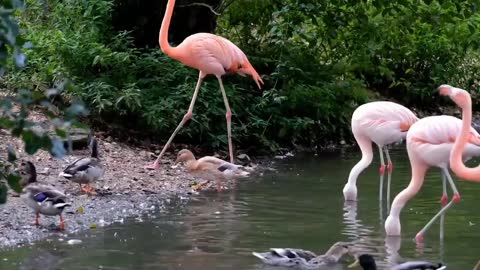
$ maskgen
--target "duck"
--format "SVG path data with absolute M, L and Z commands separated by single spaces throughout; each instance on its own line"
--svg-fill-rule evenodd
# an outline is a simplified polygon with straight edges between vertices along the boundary
M 391 270 L 443 270 L 448 268 L 440 263 L 434 264 L 430 262 L 422 261 L 408 261 L 397 265 L 391 268 Z M 363 254 L 355 258 L 355 262 L 348 266 L 350 268 L 356 267 L 356 266 L 360 265 L 363 270 L 377 270 L 376 262 L 373 257 L 369 254 Z
M 307 250 L 290 248 L 271 248 L 270 251 L 261 253 L 256 252 L 252 252 L 253 255 L 258 258 L 264 263 L 270 265 L 288 267 L 295 266 L 306 269 L 315 269 L 323 266 L 337 263 L 344 255 L 349 253 L 351 244 L 343 242 L 334 243 L 324 255 L 318 255 L 313 252 Z
M 241 177 L 246 177 L 251 173 L 243 166 L 234 164 L 212 156 L 205 156 L 197 160 L 192 152 L 187 149 L 182 149 L 177 154 L 175 165 L 182 162 L 184 163 L 187 170 L 190 174 L 206 179 L 205 181 L 196 185 L 196 189 L 199 189 L 210 181 L 216 180 L 217 184 L 217 190 L 221 192 L 221 181 L 223 180 Z
M 91 151 L 91 155 L 88 157 L 84 157 L 77 159 L 68 165 L 58 176 L 63 177 L 71 181 L 79 184 L 81 190 L 89 194 L 93 193 L 93 189 L 90 184 L 98 180 L 104 175 L 105 171 L 99 158 L 97 141 L 93 136 L 90 144 Z M 86 188 L 81 185 L 86 184 Z
M 22 177 L 21 184 L 23 179 L 28 179 L 24 187 L 20 196 L 27 206 L 33 209 L 36 216 L 35 223 L 36 227 L 40 225 L 39 218 L 41 214 L 48 216 L 59 216 L 60 220 L 60 230 L 65 230 L 65 223 L 62 214 L 63 210 L 72 204 L 67 201 L 67 197 L 63 192 L 50 185 L 37 182 L 37 178 L 35 166 L 32 162 L 27 161 L 21 163 L 19 171 Z

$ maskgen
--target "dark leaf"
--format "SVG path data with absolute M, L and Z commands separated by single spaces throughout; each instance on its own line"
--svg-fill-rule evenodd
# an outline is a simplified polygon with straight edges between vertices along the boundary
M 18 193 L 20 193 L 22 190 L 22 186 L 21 188 L 20 182 L 21 176 L 17 174 L 9 174 L 7 177 L 8 184 L 10 187 L 12 189 Z
M 4 204 L 8 201 L 7 200 L 8 189 L 4 182 L 0 182 L 0 204 Z

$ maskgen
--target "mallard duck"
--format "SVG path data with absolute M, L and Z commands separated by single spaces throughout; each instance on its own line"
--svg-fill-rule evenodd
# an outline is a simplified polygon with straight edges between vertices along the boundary
M 80 158 L 74 161 L 65 168 L 59 175 L 60 176 L 79 184 L 81 190 L 87 193 L 92 193 L 93 189 L 90 184 L 100 179 L 103 175 L 105 171 L 100 161 L 98 153 L 98 147 L 96 139 L 92 137 L 91 144 L 91 153 L 90 157 L 86 157 Z M 82 187 L 82 184 L 86 184 L 86 188 Z
M 262 260 L 263 263 L 270 265 L 291 267 L 289 266 L 299 266 L 303 268 L 314 269 L 326 265 L 337 263 L 343 255 L 349 253 L 350 244 L 343 242 L 337 242 L 323 255 L 317 255 L 313 252 L 300 249 L 284 248 L 273 248 L 268 252 L 261 253 L 251 252 L 254 256 Z
M 430 262 L 422 261 L 408 261 L 397 265 L 391 268 L 391 270 L 425 270 L 429 269 L 434 270 L 442 270 L 448 268 L 440 263 L 434 264 Z M 355 262 L 348 266 L 350 269 L 359 265 L 361 266 L 363 270 L 377 270 L 376 263 L 372 255 L 367 254 L 363 254 L 357 257 L 356 258 Z
M 22 192 L 21 197 L 28 206 L 33 209 L 36 215 L 35 225 L 39 226 L 39 215 L 41 214 L 51 216 L 59 215 L 60 219 L 60 229 L 64 231 L 65 225 L 62 215 L 64 208 L 71 205 L 70 203 L 66 202 L 66 195 L 52 186 L 45 184 L 38 183 L 36 177 L 36 169 L 32 162 L 28 162 L 23 163 L 20 169 L 21 175 L 25 177 L 28 181 L 24 187 Z
M 205 156 L 197 160 L 191 151 L 187 149 L 183 149 L 177 153 L 177 158 L 175 164 L 182 162 L 184 162 L 186 167 L 187 171 L 193 175 L 208 180 L 196 186 L 200 188 L 204 185 L 210 181 L 217 180 L 217 185 L 218 191 L 222 190 L 221 189 L 221 181 L 231 178 L 244 177 L 248 176 L 251 172 L 246 171 L 243 166 L 234 164 L 215 157 L 209 156 Z
M 23 188 L 27 186 L 27 185 L 31 183 L 36 182 L 37 176 L 36 169 L 33 163 L 29 161 L 22 161 L 20 164 L 20 169 L 16 171 L 18 172 L 21 178 L 19 182 L 20 186 Z

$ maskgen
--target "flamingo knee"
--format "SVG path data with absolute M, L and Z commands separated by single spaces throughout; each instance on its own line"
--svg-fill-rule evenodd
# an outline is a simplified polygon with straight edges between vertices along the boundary
M 231 119 L 231 114 L 232 116 L 231 111 L 232 110 L 227 110 L 226 115 L 227 122 L 228 121 L 232 120 Z

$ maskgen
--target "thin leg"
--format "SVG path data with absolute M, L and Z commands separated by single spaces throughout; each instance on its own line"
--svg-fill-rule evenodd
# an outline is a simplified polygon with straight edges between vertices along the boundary
M 60 219 L 60 227 L 59 225 L 60 230 L 65 230 L 65 225 L 64 220 L 61 214 L 59 215 Z
M 446 205 L 448 201 L 447 184 L 447 177 L 443 171 L 444 170 L 441 170 L 441 174 L 442 180 L 443 191 L 441 199 L 441 205 L 444 206 Z
M 385 153 L 387 160 L 387 168 L 389 173 L 392 173 L 393 169 L 393 164 L 391 160 L 387 146 L 382 147 L 384 148 Z
M 217 79 L 218 79 L 226 109 L 227 133 L 228 137 L 229 150 L 230 160 L 231 163 L 234 163 L 233 153 L 233 149 L 231 131 L 231 111 L 224 88 L 221 78 L 218 75 Z
M 192 118 L 193 110 L 194 105 L 201 85 L 205 76 L 202 72 L 200 72 L 196 87 L 188 110 L 181 121 L 172 134 L 165 145 L 164 146 L 161 152 L 153 164 L 148 165 L 143 168 L 152 170 L 156 169 L 159 169 L 160 165 L 160 160 L 163 155 L 170 144 L 173 140 L 176 135 L 186 122 Z
M 444 238 L 444 228 L 445 214 L 442 214 L 440 218 L 440 240 L 443 240 Z
M 387 177 L 387 213 L 389 213 L 390 205 L 390 200 L 391 180 L 393 168 L 393 165 L 391 161 L 388 149 L 385 145 L 383 148 L 387 159 L 387 168 L 388 172 Z
M 39 220 L 39 213 L 36 213 L 36 217 L 34 225 L 37 226 L 39 226 L 40 225 Z
M 416 238 L 417 242 L 422 242 L 423 240 L 423 235 L 434 222 L 437 218 L 444 214 L 454 203 L 458 203 L 460 200 L 460 196 L 456 187 L 448 171 L 448 169 L 444 168 L 442 168 L 443 173 L 445 174 L 448 181 L 454 193 L 452 200 L 437 213 L 424 227 L 421 231 L 417 233 Z
M 379 192 L 379 200 L 382 201 L 383 199 L 383 186 L 384 178 L 385 164 L 382 147 L 378 145 L 379 152 L 381 165 L 380 166 L 380 170 L 379 168 L 380 174 Z
M 380 174 L 383 175 L 385 171 L 385 165 L 386 167 L 383 155 L 383 151 L 381 146 L 378 146 L 380 158 L 381 164 L 379 170 Z

